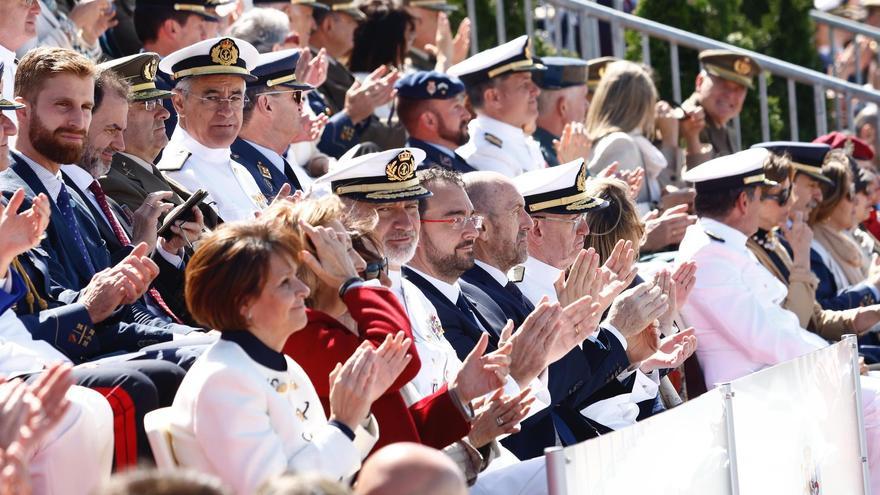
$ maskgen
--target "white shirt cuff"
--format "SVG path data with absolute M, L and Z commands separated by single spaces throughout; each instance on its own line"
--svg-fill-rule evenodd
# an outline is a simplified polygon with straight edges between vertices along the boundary
M 607 320 L 600 325 L 607 330 L 615 336 L 620 342 L 624 350 L 628 349 L 627 348 L 627 343 L 626 339 L 619 331 L 615 326 L 611 324 Z

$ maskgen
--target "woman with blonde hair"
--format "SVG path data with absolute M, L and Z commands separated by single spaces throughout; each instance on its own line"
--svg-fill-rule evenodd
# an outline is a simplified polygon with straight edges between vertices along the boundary
M 651 210 L 661 199 L 659 176 L 667 166 L 667 159 L 651 142 L 654 132 L 655 109 L 658 98 L 657 91 L 648 71 L 640 65 L 627 61 L 617 61 L 609 65 L 596 90 L 589 109 L 586 122 L 588 136 L 593 142 L 593 148 L 588 167 L 593 176 L 617 161 L 619 171 L 645 169 L 644 184 L 636 199 L 639 213 L 644 214 Z
M 824 309 L 844 310 L 880 302 L 878 291 L 880 287 L 880 267 L 867 257 L 849 233 L 858 223 L 855 210 L 856 202 L 856 191 L 848 157 L 840 150 L 833 150 L 828 153 L 821 173 L 833 181 L 833 185 L 823 187 L 823 200 L 810 213 L 808 222 L 814 234 L 810 258 L 811 270 L 819 279 L 815 297 Z

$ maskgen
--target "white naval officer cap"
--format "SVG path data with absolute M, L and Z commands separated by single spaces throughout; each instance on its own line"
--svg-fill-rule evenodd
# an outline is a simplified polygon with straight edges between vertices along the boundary
M 242 76 L 248 82 L 256 79 L 251 73 L 258 61 L 259 54 L 254 46 L 243 40 L 230 37 L 219 37 L 202 41 L 173 52 L 159 62 L 159 69 L 163 72 L 169 74 L 175 80 L 193 76 L 230 74 Z
M 729 155 L 722 156 L 708 161 L 699 166 L 684 173 L 682 178 L 686 181 L 695 183 L 696 193 L 709 192 L 755 185 L 764 185 L 773 186 L 778 184 L 764 176 L 764 165 L 771 153 L 766 148 L 752 148 Z
M 347 154 L 340 158 L 338 166 L 315 181 L 314 185 L 318 187 L 329 182 L 332 192 L 339 196 L 370 202 L 393 202 L 419 199 L 431 196 L 431 192 L 421 186 L 420 179 L 416 172 L 417 167 L 426 158 L 426 152 L 417 148 L 398 148 L 385 151 L 351 157 Z
M 608 201 L 589 195 L 586 191 L 586 182 L 589 175 L 586 163 L 582 157 L 573 161 L 553 167 L 529 171 L 514 178 L 513 183 L 525 200 L 527 213 L 533 213 L 542 212 L 560 214 L 575 214 L 589 210 L 597 210 L 609 206 Z
M 531 40 L 526 34 L 513 40 L 498 46 L 478 53 L 449 68 L 447 74 L 458 77 L 467 86 L 472 86 L 502 75 L 513 72 L 544 70 L 547 68 L 532 57 Z

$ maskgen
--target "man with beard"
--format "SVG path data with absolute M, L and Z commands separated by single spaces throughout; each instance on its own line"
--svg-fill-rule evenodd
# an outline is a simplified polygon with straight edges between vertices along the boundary
M 297 80 L 295 74 L 296 62 L 300 59 L 296 48 L 261 55 L 252 73 L 258 79 L 247 84 L 246 100 L 243 112 L 243 125 L 238 137 L 231 145 L 232 158 L 246 168 L 266 198 L 274 198 L 286 183 L 293 191 L 304 189 L 292 166 L 284 157 L 293 139 L 301 130 L 304 118 L 302 106 L 307 93 L 314 87 Z
M 479 170 L 499 172 L 509 177 L 514 177 L 526 171 L 546 167 L 538 142 L 525 133 L 524 129 L 533 129 L 538 115 L 537 99 L 540 91 L 532 80 L 532 71 L 544 70 L 544 66 L 532 59 L 531 43 L 528 36 L 521 36 L 507 43 L 479 53 L 449 68 L 448 74 L 459 77 L 465 85 L 470 102 L 477 115 L 468 125 L 469 141 L 458 149 L 458 153 L 471 166 Z
M 702 68 L 696 79 L 695 91 L 681 106 L 693 117 L 680 121 L 680 135 L 686 143 L 686 162 L 688 167 L 693 167 L 713 158 L 731 154 L 738 151 L 733 121 L 741 112 L 748 90 L 753 87 L 753 79 L 762 69 L 752 58 L 736 52 L 715 49 L 700 51 L 699 58 Z
M 146 244 L 138 245 L 120 262 L 111 267 L 109 254 L 104 247 L 84 200 L 66 186 L 60 172 L 60 164 L 77 162 L 82 153 L 93 101 L 95 67 L 89 60 L 73 51 L 59 48 L 38 48 L 28 53 L 20 62 L 16 76 L 17 109 L 21 130 L 16 150 L 12 152 L 12 167 L 0 173 L 0 188 L 7 199 L 23 188 L 27 196 L 22 209 L 46 199 L 52 216 L 40 248 L 31 249 L 13 261 L 14 270 L 25 280 L 26 295 L 14 309 L 23 328 L 0 325 L 18 335 L 4 335 L 4 339 L 25 343 L 37 360 L 46 363 L 58 360 L 58 350 L 72 363 L 83 363 L 105 354 L 136 351 L 145 346 L 172 340 L 172 330 L 133 322 L 140 315 L 151 318 L 147 311 L 136 312 L 132 304 L 146 292 L 159 270 L 146 254 Z M 116 433 L 116 464 L 119 468 L 137 463 L 136 456 L 150 457 L 150 451 L 142 423 L 144 414 L 157 407 L 169 405 L 184 374 L 183 369 L 173 363 L 149 360 L 120 362 L 111 365 L 89 366 L 74 374 L 80 384 L 96 388 L 112 401 L 114 412 L 119 418 Z M 51 344 L 53 352 L 47 352 L 40 341 Z M 19 329 L 29 332 L 33 340 L 27 339 Z M 192 331 L 176 326 L 173 330 Z
M 487 284 L 483 277 L 477 275 L 479 286 L 462 279 L 462 275 L 475 267 L 475 245 L 477 238 L 488 239 L 482 216 L 475 214 L 463 183 L 455 172 L 432 168 L 421 179 L 434 196 L 422 202 L 421 214 L 422 231 L 415 257 L 404 269 L 404 276 L 420 289 L 437 310 L 446 336 L 461 358 L 469 353 L 484 333 L 489 333 L 490 350 L 505 338 L 502 329 L 507 325 L 522 325 L 512 338 L 511 376 L 522 386 L 550 368 L 546 378 L 552 406 L 523 421 L 521 433 L 506 438 L 501 442 L 522 460 L 541 456 L 544 448 L 561 443 L 566 445 L 597 435 L 597 426 L 586 421 L 578 412 L 592 395 L 629 365 L 623 345 L 614 343 L 603 329 L 601 343 L 583 342 L 596 329 L 601 313 L 600 304 L 594 304 L 590 296 L 582 294 L 564 305 L 542 301 L 534 306 L 522 300 L 511 301 L 515 294 L 504 294 L 506 283 L 490 295 L 483 289 Z M 516 238 L 529 221 L 517 214 L 515 189 L 505 184 L 514 193 L 498 202 L 505 204 L 504 217 L 496 222 L 507 224 L 503 230 L 509 237 L 498 236 L 496 247 L 505 246 L 504 259 L 511 260 L 524 251 L 521 246 L 517 249 Z M 554 315 L 551 319 L 555 341 L 532 339 L 528 331 L 531 321 L 549 309 Z M 489 267 L 493 284 L 500 285 L 496 277 L 507 278 L 500 269 L 485 262 L 479 268 Z M 540 358 L 537 368 L 526 355 Z M 479 188 L 486 184 L 482 177 L 475 180 Z M 479 194 L 489 202 L 487 189 Z M 493 263 L 498 253 L 492 253 Z
M 545 57 L 540 60 L 548 69 L 534 73 L 533 79 L 541 90 L 538 100 L 538 109 L 537 128 L 533 136 L 540 145 L 542 154 L 548 165 L 552 167 L 589 155 L 590 143 L 586 136 L 584 125 L 589 107 L 588 96 L 588 63 L 582 60 L 568 57 Z
M 230 146 L 235 140 L 241 128 L 243 111 L 246 99 L 244 82 L 256 79 L 251 74 L 259 54 L 249 43 L 233 38 L 213 38 L 174 52 L 160 62 L 159 68 L 177 81 L 172 98 L 181 120 L 172 135 L 160 161 L 157 165 L 171 183 L 188 195 L 201 188 L 209 192 L 204 202 L 211 205 L 222 221 L 249 220 L 267 204 L 266 198 L 246 168 L 231 158 Z
M 407 146 L 422 149 L 426 154 L 426 160 L 419 168 L 424 169 L 436 166 L 464 173 L 476 170 L 456 153 L 455 149 L 468 141 L 467 125 L 471 118 L 464 102 L 464 85 L 458 78 L 438 72 L 421 71 L 409 74 L 394 84 L 397 92 L 397 113 L 409 136 Z

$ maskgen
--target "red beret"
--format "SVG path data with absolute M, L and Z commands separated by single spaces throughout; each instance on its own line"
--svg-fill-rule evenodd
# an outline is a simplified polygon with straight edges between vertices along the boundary
M 860 138 L 837 131 L 835 131 L 819 137 L 813 140 L 814 143 L 820 143 L 829 145 L 833 149 L 842 149 L 846 150 L 847 154 L 853 158 L 859 160 L 870 160 L 874 158 L 874 153 L 866 142 Z

